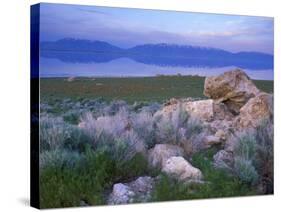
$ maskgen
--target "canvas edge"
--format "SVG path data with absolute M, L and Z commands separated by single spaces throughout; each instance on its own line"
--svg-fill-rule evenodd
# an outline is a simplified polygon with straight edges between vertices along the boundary
M 31 132 L 30 141 L 30 206 L 40 209 L 40 201 L 39 178 L 39 118 L 39 44 L 40 40 L 39 36 L 40 32 L 40 4 L 35 4 L 30 7 L 30 102 L 30 125 L 31 129 L 30 134 Z

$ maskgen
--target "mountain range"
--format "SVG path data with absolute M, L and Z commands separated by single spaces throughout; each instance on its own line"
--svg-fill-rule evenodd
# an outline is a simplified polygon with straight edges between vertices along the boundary
M 259 52 L 242 52 L 234 53 L 221 49 L 186 45 L 166 44 L 166 43 L 138 45 L 131 48 L 120 48 L 104 41 L 93 41 L 80 39 L 67 38 L 56 41 L 41 42 L 40 47 L 40 53 L 42 57 L 55 58 L 65 62 L 84 63 L 95 62 L 99 63 L 104 62 L 108 62 L 112 60 L 124 57 L 129 58 L 141 63 L 158 65 L 163 66 L 205 66 L 212 67 L 237 66 L 241 68 L 258 69 L 273 69 L 273 55 Z

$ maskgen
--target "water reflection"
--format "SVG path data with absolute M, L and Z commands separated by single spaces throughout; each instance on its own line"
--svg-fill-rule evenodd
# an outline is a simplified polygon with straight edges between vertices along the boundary
M 58 59 L 64 62 L 73 63 L 102 63 L 109 62 L 116 59 L 123 58 L 128 58 L 140 63 L 156 65 L 161 66 L 172 66 L 195 67 L 217 67 L 232 66 L 236 66 L 247 69 L 273 69 L 273 63 L 272 58 L 266 57 L 260 59 L 256 57 L 252 56 L 250 58 L 246 56 L 238 57 L 232 57 L 224 55 L 218 56 L 207 55 L 203 57 L 192 57 L 192 55 L 183 57 L 177 56 L 165 56 L 151 55 L 147 56 L 142 54 L 123 53 L 125 54 L 115 53 L 106 53 L 84 52 L 77 52 L 55 51 L 42 51 L 40 56 L 47 58 L 53 58 Z
M 190 67 L 182 67 L 162 66 L 148 65 L 136 62 L 132 60 L 125 58 L 118 59 L 107 63 L 66 63 L 56 59 L 41 58 L 40 63 L 40 77 L 56 77 L 79 76 L 116 76 L 120 77 L 127 76 L 155 76 L 161 74 L 171 75 L 179 73 L 183 75 L 196 75 L 205 76 L 216 75 L 222 73 L 227 70 L 235 68 L 234 66 L 228 66 L 219 68 L 197 67 L 198 68 Z M 244 69 L 251 78 L 256 79 L 264 79 L 273 80 L 273 71 L 269 69 L 261 70 L 254 70 Z

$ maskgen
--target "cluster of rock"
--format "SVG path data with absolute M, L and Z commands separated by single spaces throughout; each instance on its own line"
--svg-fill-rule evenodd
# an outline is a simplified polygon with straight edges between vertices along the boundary
M 148 163 L 151 168 L 160 169 L 164 173 L 182 182 L 187 183 L 202 183 L 203 176 L 200 170 L 192 166 L 184 157 L 185 154 L 183 149 L 179 146 L 167 144 L 157 144 L 154 148 L 150 149 L 148 153 Z M 114 204 L 125 204 L 135 202 L 147 202 L 151 198 L 151 194 L 153 189 L 156 182 L 159 178 L 153 178 L 148 176 L 144 176 L 138 178 L 134 181 L 127 183 L 120 183 L 114 184 L 113 189 L 108 199 L 107 203 L 111 205 Z
M 160 170 L 170 176 L 185 183 L 202 183 L 204 179 L 203 175 L 199 169 L 192 166 L 185 157 L 197 151 L 217 145 L 221 145 L 221 150 L 214 155 L 214 166 L 222 168 L 228 168 L 232 166 L 233 162 L 233 138 L 235 134 L 248 128 L 256 128 L 264 119 L 273 120 L 273 95 L 260 91 L 243 71 L 236 69 L 214 77 L 207 77 L 205 81 L 204 90 L 204 95 L 210 99 L 205 100 L 193 101 L 189 99 L 183 100 L 171 99 L 161 110 L 156 112 L 156 115 L 169 116 L 176 111 L 179 105 L 191 115 L 199 119 L 203 124 L 204 128 L 204 132 L 195 143 L 196 148 L 186 148 L 184 143 L 180 146 L 168 144 L 158 144 L 148 151 L 147 157 L 150 167 Z M 144 177 L 130 183 L 124 184 L 115 184 L 109 199 L 109 204 L 119 204 L 132 202 L 136 199 L 144 200 L 148 198 L 153 187 L 155 179 L 148 177 Z
M 224 117 L 219 124 L 215 122 L 209 124 L 216 129 L 220 129 L 224 128 L 224 132 L 226 133 L 226 137 L 223 149 L 218 152 L 214 157 L 214 165 L 221 168 L 229 168 L 233 166 L 233 153 L 235 145 L 234 141 L 237 134 L 239 135 L 240 132 L 246 130 L 254 129 L 260 125 L 264 120 L 268 120 L 272 125 L 273 119 L 273 95 L 260 91 L 243 71 L 238 69 L 236 70 L 230 71 L 216 77 L 210 77 L 206 78 L 204 90 L 205 95 L 213 99 L 215 104 L 220 103 L 224 104 L 228 110 L 234 116 L 229 116 L 227 121 Z
M 256 128 L 264 119 L 273 120 L 273 95 L 260 91 L 242 70 L 237 69 L 226 72 L 218 76 L 206 78 L 204 88 L 204 95 L 212 99 L 196 101 L 177 100 L 173 99 L 160 111 L 156 112 L 159 114 L 164 116 L 168 116 L 176 110 L 179 104 L 191 115 L 200 119 L 205 127 L 205 133 L 200 142 L 197 142 L 198 150 L 218 144 L 225 144 L 229 139 L 236 132 L 242 131 L 248 128 Z

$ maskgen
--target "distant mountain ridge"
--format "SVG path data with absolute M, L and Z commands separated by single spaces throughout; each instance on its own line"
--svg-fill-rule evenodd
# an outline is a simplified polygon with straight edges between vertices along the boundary
M 273 55 L 259 52 L 242 52 L 234 53 L 224 50 L 216 48 L 203 47 L 187 45 L 167 44 L 166 43 L 137 45 L 131 48 L 126 48 L 128 49 L 118 47 L 103 41 L 94 41 L 79 39 L 65 38 L 57 41 L 47 42 L 41 42 L 40 48 L 42 57 L 57 58 L 67 62 L 106 62 L 123 57 L 126 57 L 142 63 L 148 64 L 163 65 L 180 66 L 186 64 L 195 66 L 199 64 L 222 67 L 220 66 L 234 65 L 243 68 L 255 68 L 260 69 L 273 68 Z
M 42 50 L 55 51 L 90 51 L 90 52 L 94 51 L 103 52 L 107 52 L 122 51 L 122 49 L 120 48 L 103 41 L 94 41 L 79 39 L 67 38 L 65 38 L 60 40 L 51 42 L 41 42 L 40 47 Z
M 273 55 L 259 52 L 247 52 L 243 51 L 236 53 L 234 53 L 224 50 L 218 48 L 204 47 L 188 45 L 168 44 L 167 43 L 149 44 L 137 45 L 134 47 L 126 49 L 115 46 L 107 42 L 103 41 L 96 40 L 94 41 L 82 39 L 65 38 L 56 41 L 46 42 L 41 42 L 40 48 L 43 50 L 62 51 L 89 51 L 112 52 L 123 52 L 138 53 L 142 53 L 149 54 L 162 52 L 164 55 L 168 54 L 170 55 L 174 53 L 178 54 L 182 54 L 191 53 L 197 55 L 208 52 L 209 54 L 226 55 L 234 55 L 247 56 L 251 55 L 258 56 L 271 56 Z

